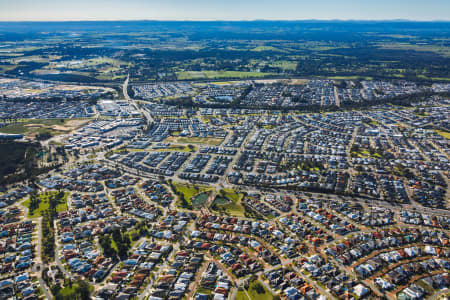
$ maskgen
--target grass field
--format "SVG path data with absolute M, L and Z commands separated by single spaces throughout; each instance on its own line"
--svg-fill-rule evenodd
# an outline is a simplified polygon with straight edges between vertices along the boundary
M 238 291 L 236 295 L 236 300 L 252 300 L 248 298 L 245 292 L 246 291 Z
M 402 50 L 409 50 L 431 52 L 448 57 L 450 57 L 450 47 L 435 45 L 423 45 L 404 43 L 393 43 L 391 44 L 383 44 L 382 43 L 381 48 L 385 49 Z
M 224 81 L 222 82 L 214 82 L 211 84 L 218 85 L 229 85 L 233 83 L 229 81 Z
M 196 290 L 196 293 L 204 294 L 206 295 L 210 295 L 212 294 L 212 290 L 207 289 L 200 287 Z
M 257 293 L 257 292 L 254 287 L 258 282 L 259 281 L 255 281 L 251 282 L 247 291 L 247 292 L 250 297 L 250 299 L 249 298 L 245 292 L 246 291 L 238 291 L 236 295 L 236 300 L 272 300 L 274 298 L 272 294 L 263 286 L 264 288 L 264 293 L 262 294 Z
M 297 63 L 296 62 L 288 61 L 277 61 L 270 64 L 269 65 L 270 67 L 279 68 L 283 70 L 284 71 L 290 70 L 293 71 L 296 69 L 297 65 Z
M 214 204 L 219 205 L 225 205 L 231 202 L 230 201 L 228 198 L 226 198 L 222 197 L 218 196 L 217 196 L 214 201 Z
M 268 51 L 285 52 L 287 51 L 271 46 L 258 46 L 250 50 L 255 52 Z
M 450 81 L 450 78 L 440 77 L 428 77 L 424 75 L 421 74 L 416 76 L 419 78 L 426 79 L 426 80 L 441 81 Z
M 440 130 L 436 130 L 436 133 L 447 139 L 450 139 L 450 132 L 442 131 Z
M 370 157 L 370 152 L 366 150 L 362 149 L 360 149 L 360 150 L 356 152 L 351 152 L 352 156 L 361 158 L 365 158 Z
M 200 207 L 205 206 L 203 205 L 207 202 L 209 195 L 209 193 L 205 192 L 201 193 L 200 193 L 191 198 L 191 203 L 193 206 L 194 207 Z
M 71 287 L 68 285 L 61 289 L 58 293 L 58 297 L 63 297 L 60 299 L 77 299 L 79 295 L 77 293 L 77 289 L 78 291 L 79 287 L 77 283 L 72 283 L 72 285 Z M 92 293 L 94 291 L 94 287 L 91 285 L 89 285 L 89 289 Z
M 59 193 L 55 191 L 51 191 L 47 193 L 38 194 L 39 201 L 40 199 L 39 207 L 31 212 L 31 209 L 28 213 L 28 217 L 34 218 L 42 216 L 42 213 L 47 210 L 48 210 L 49 206 L 49 201 L 50 197 L 55 196 Z M 67 199 L 70 193 L 66 192 L 65 194 L 64 192 L 64 197 L 60 200 L 56 208 L 57 213 L 58 212 L 62 212 L 67 210 Z M 30 199 L 27 199 L 27 200 L 23 202 L 23 205 L 29 208 L 30 206 Z
M 290 79 L 289 81 L 288 79 L 288 84 L 293 85 L 304 85 L 308 83 L 308 79 Z
M 270 129 L 268 130 L 276 128 L 278 126 L 271 124 L 267 124 L 269 125 L 263 125 L 264 130 L 265 129 Z
M 189 184 L 177 183 L 173 183 L 173 185 L 177 191 L 183 194 L 185 199 L 189 205 L 192 205 L 192 198 L 196 195 L 214 190 L 214 188 L 205 186 Z M 178 199 L 177 202 L 178 205 L 181 206 L 180 199 Z
M 131 241 L 130 245 L 132 248 L 137 241 L 135 241 L 132 239 L 132 235 L 135 233 L 140 233 L 134 228 L 131 230 L 130 230 L 123 234 L 123 236 L 127 235 Z M 117 244 L 111 236 L 110 238 L 111 244 L 111 248 L 113 248 L 118 254 L 118 248 Z
M 120 153 L 137 152 L 143 152 L 147 150 L 144 149 L 130 148 L 124 147 L 126 148 L 117 149 L 113 150 L 113 153 Z
M 202 122 L 207 123 L 209 123 L 211 120 L 212 119 L 216 117 L 217 116 L 201 116 L 200 118 Z
M 375 152 L 372 154 L 367 150 L 360 149 L 359 151 L 355 152 L 351 152 L 352 157 L 366 158 L 370 157 L 375 158 L 382 158 L 382 155 L 380 153 L 376 152 Z
M 55 119 L 28 119 L 26 120 L 21 120 L 20 122 L 16 123 L 0 128 L 0 132 L 3 133 L 15 134 L 34 135 L 46 133 L 48 132 L 52 136 L 69 132 L 79 127 L 83 124 L 89 120 L 77 120 Z
M 0 71 L 4 72 L 6 71 L 10 71 L 15 69 L 18 67 L 15 65 L 0 65 Z
M 196 151 L 196 147 L 195 146 L 191 148 L 185 145 L 171 145 L 167 148 L 152 149 L 152 151 L 159 152 L 173 151 L 182 152 L 194 152 Z
M 76 293 L 75 292 L 77 286 L 76 284 L 72 284 L 72 288 L 71 288 L 68 286 L 60 290 L 58 294 L 64 298 L 68 298 L 72 296 Z
M 181 80 L 196 79 L 210 79 L 231 78 L 247 78 L 262 77 L 274 75 L 274 73 L 255 72 L 233 71 L 183 71 L 181 72 L 177 72 L 177 78 Z
M 333 80 L 361 80 L 359 79 L 367 80 L 371 80 L 374 78 L 370 77 L 352 76 L 331 76 L 326 78 Z
M 220 193 L 218 193 L 218 196 L 215 202 L 217 210 L 223 210 L 226 214 L 234 216 L 245 217 L 245 208 L 242 206 L 241 201 L 245 195 L 237 192 L 233 189 L 227 188 L 229 189 L 223 189 L 223 195 Z M 223 204 L 225 199 L 229 200 L 227 204 Z
M 214 138 L 191 137 L 190 137 L 169 137 L 165 140 L 168 142 L 173 142 L 187 144 L 203 144 L 208 145 L 217 146 L 221 144 L 223 140 L 222 139 Z

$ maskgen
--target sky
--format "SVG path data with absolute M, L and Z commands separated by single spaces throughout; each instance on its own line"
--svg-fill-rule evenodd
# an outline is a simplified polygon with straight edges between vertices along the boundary
M 450 20 L 450 0 L 308 0 L 70 0 L 0 0 L 0 21 L 53 21 L 76 20 L 253 20 L 257 19 L 280 20 L 297 20 L 312 19 L 327 20 L 331 19 L 350 20 L 388 20 L 397 19 L 420 20 Z

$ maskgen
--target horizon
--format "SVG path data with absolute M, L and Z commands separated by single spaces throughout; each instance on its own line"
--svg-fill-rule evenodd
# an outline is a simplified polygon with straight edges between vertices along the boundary
M 344 21 L 359 20 L 375 21 L 398 20 L 423 21 L 427 22 L 442 21 L 449 21 L 450 2 L 442 0 L 430 0 L 425 3 L 419 0 L 399 0 L 395 1 L 385 0 L 380 0 L 375 3 L 355 0 L 345 0 L 338 2 L 331 0 L 323 0 L 312 2 L 301 0 L 280 0 L 275 3 L 269 0 L 249 0 L 245 1 L 235 0 L 230 0 L 226 3 L 212 0 L 193 0 L 188 2 L 180 0 L 130 0 L 125 3 L 119 0 L 80 0 L 76 2 L 60 0 L 42 0 L 37 2 L 32 0 L 0 0 L 0 21 L 7 22 L 13 21 L 18 22 L 25 21 L 34 22 L 95 21 L 142 21 L 146 20 L 165 21 L 245 21 L 268 20 L 286 21 L 293 20 L 340 20 Z
M 450 23 L 450 19 L 447 20 L 443 19 L 421 20 L 415 19 L 88 19 L 66 20 L 60 19 L 62 20 L 0 20 L 0 23 L 55 23 L 62 22 L 67 23 L 74 22 L 374 22 L 372 23 L 381 22 L 407 22 L 428 23 L 441 22 Z

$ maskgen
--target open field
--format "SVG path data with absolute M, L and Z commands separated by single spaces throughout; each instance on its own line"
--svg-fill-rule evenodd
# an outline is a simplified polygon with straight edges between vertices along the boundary
M 57 297 L 61 299 L 78 299 L 80 291 L 80 287 L 78 283 L 73 283 L 70 285 L 68 285 L 58 291 Z M 94 289 L 94 287 L 90 285 L 88 285 L 88 288 L 91 293 Z
M 449 64 L 450 50 L 448 43 L 448 22 L 401 22 L 357 23 L 358 30 L 354 30 L 355 22 L 331 22 L 327 25 L 313 21 L 277 21 L 269 22 L 233 22 L 232 26 L 221 26 L 215 22 L 201 25 L 187 22 L 179 22 L 182 31 L 176 32 L 167 24 L 156 22 L 149 24 L 139 22 L 106 27 L 100 23 L 91 23 L 96 30 L 87 30 L 84 35 L 74 35 L 75 31 L 68 29 L 66 24 L 55 24 L 64 28 L 57 37 L 52 34 L 31 36 L 25 38 L 12 35 L 5 38 L 4 45 L 0 51 L 0 73 L 17 76 L 30 75 L 49 80 L 90 82 L 101 81 L 122 81 L 129 72 L 132 81 L 185 79 L 189 80 L 251 78 L 291 74 L 299 77 L 314 76 L 345 76 L 372 77 L 401 78 L 407 80 L 418 79 L 427 81 L 432 79 L 445 81 L 449 76 L 445 66 Z M 51 32 L 55 28 L 45 28 L 46 25 L 36 24 L 35 29 L 39 32 Z M 8 25 L 11 31 L 22 24 Z M 399 73 L 395 69 L 406 70 Z M 64 45 L 69 40 L 71 45 Z M 144 32 L 141 26 L 147 27 Z
M 285 71 L 289 70 L 293 71 L 296 69 L 297 65 L 297 63 L 292 61 L 277 61 L 270 64 L 268 65 L 271 67 L 279 68 Z
M 252 300 L 248 298 L 245 292 L 246 291 L 238 291 L 236 295 L 236 300 Z
M 78 59 L 63 61 L 52 59 L 47 59 L 48 64 L 42 68 L 33 71 L 34 74 L 42 75 L 51 74 L 73 74 L 96 78 L 96 79 L 105 81 L 119 79 L 124 79 L 126 75 L 123 69 L 128 63 L 119 60 L 107 57 L 96 57 L 92 58 L 79 60 Z
M 264 290 L 264 293 L 261 293 L 261 294 L 256 291 L 255 286 L 257 284 L 261 284 L 257 281 L 256 281 L 249 283 L 249 287 L 246 294 L 245 291 L 238 291 L 236 295 L 236 300 L 272 300 L 273 299 L 273 295 L 263 286 Z M 247 295 L 247 293 L 250 297 L 250 299 Z
M 281 52 L 285 52 L 285 50 L 272 46 L 258 46 L 250 50 L 253 51 L 258 52 L 265 51 L 270 51 Z
M 189 184 L 177 183 L 173 183 L 173 185 L 176 191 L 182 194 L 184 198 L 189 206 L 192 206 L 192 198 L 197 195 L 203 193 L 207 193 L 213 191 L 214 189 L 213 187 L 209 187 L 200 185 Z M 181 204 L 181 198 L 180 200 L 178 196 L 177 204 L 180 206 Z
M 34 136 L 40 134 L 48 133 L 52 136 L 61 134 L 68 133 L 80 127 L 84 124 L 90 120 L 84 119 L 32 119 L 28 119 L 11 124 L 5 127 L 0 128 L 0 133 L 19 134 L 23 134 L 27 136 Z
M 221 144 L 222 143 L 222 139 L 212 138 L 192 137 L 169 137 L 164 141 L 186 144 L 203 144 L 216 146 Z
M 181 80 L 192 79 L 210 79 L 231 78 L 245 78 L 264 77 L 268 76 L 275 75 L 274 73 L 252 72 L 234 71 L 184 71 L 180 72 L 177 72 L 177 78 Z
M 290 79 L 288 82 L 288 84 L 293 85 L 305 85 L 308 81 L 308 79 Z
M 193 207 L 200 207 L 204 206 L 204 205 L 207 201 L 209 197 L 209 193 L 207 192 L 203 192 L 196 195 L 190 199 Z
M 216 199 L 214 201 L 214 208 L 219 211 L 222 211 L 229 215 L 243 217 L 245 216 L 245 208 L 242 206 L 241 201 L 245 195 L 230 188 L 221 190 L 224 192 L 219 192 Z
M 450 57 L 450 49 L 447 47 L 438 45 L 420 44 L 398 43 L 394 43 L 392 44 L 384 44 L 380 46 L 384 49 L 405 50 L 410 50 L 426 52 L 433 52 L 443 56 Z
M 4 72 L 13 70 L 17 68 L 17 66 L 15 65 L 0 65 L 0 71 Z
M 374 78 L 366 76 L 365 77 L 355 76 L 329 76 L 326 78 L 334 80 L 361 80 L 359 79 L 367 80 L 371 80 Z
M 418 75 L 418 78 L 429 80 L 438 81 L 450 81 L 450 77 L 430 77 L 423 75 Z
M 170 151 L 185 152 L 195 152 L 197 148 L 194 145 L 191 149 L 189 146 L 183 145 L 171 145 L 167 148 L 154 149 L 150 148 L 151 151 L 160 152 Z
M 442 136 L 447 139 L 450 139 L 450 132 L 448 132 L 440 130 L 436 130 L 436 133 Z
M 37 197 L 39 201 L 39 205 L 36 209 L 32 210 L 30 208 L 31 202 L 30 198 L 24 201 L 22 204 L 30 209 L 28 214 L 28 217 L 34 218 L 42 216 L 43 212 L 48 210 L 50 206 L 50 199 L 58 194 L 58 192 L 54 191 L 49 191 L 51 192 L 43 193 L 39 194 Z M 70 193 L 66 192 L 61 200 L 59 200 L 57 205 L 56 208 L 56 212 L 62 212 L 67 210 L 67 199 Z

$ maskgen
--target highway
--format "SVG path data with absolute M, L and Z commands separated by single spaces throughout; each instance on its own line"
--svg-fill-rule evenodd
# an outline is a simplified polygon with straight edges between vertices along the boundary
M 129 97 L 128 92 L 128 86 L 130 75 L 128 74 L 126 79 L 122 87 L 122 89 L 125 100 L 131 101 L 132 99 Z
M 138 109 L 139 107 L 138 102 L 134 100 L 129 96 L 128 91 L 128 87 L 130 76 L 128 73 L 127 77 L 122 86 L 122 89 L 125 100 L 126 100 L 133 103 Z M 140 112 L 143 114 L 147 121 L 147 125 L 151 124 L 153 121 L 153 119 L 150 114 L 146 109 L 142 108 L 140 108 Z

